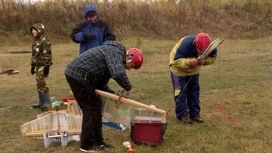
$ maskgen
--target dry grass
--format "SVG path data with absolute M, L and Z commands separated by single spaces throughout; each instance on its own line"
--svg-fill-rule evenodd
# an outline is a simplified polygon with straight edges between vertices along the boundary
M 51 69 L 49 80 L 50 93 L 57 101 L 68 95 L 69 88 L 63 74 L 66 64 L 78 54 L 78 46 L 70 41 L 69 36 L 72 26 L 82 19 L 83 8 L 87 4 L 92 3 L 97 5 L 100 17 L 109 21 L 121 41 L 128 47 L 138 47 L 144 51 L 145 61 L 142 70 L 127 72 L 133 85 L 133 92 L 132 99 L 148 104 L 152 104 L 169 112 L 168 117 L 169 125 L 162 144 L 154 148 L 147 146 L 134 145 L 138 153 L 159 152 L 168 153 L 184 152 L 188 153 L 205 152 L 213 153 L 224 152 L 248 152 L 252 153 L 259 152 L 268 153 L 272 152 L 271 110 L 271 93 L 272 59 L 270 55 L 272 37 L 257 39 L 255 38 L 265 36 L 271 36 L 272 4 L 270 0 L 234 0 L 230 1 L 222 0 L 184 1 L 178 5 L 160 0 L 151 5 L 146 1 L 142 3 L 138 3 L 131 1 L 114 0 L 114 3 L 98 3 L 98 1 L 66 1 L 56 0 L 33 4 L 18 4 L 11 0 L 1 0 L 0 5 L 0 20 L 1 24 L 0 29 L 0 67 L 13 68 L 21 72 L 17 75 L 0 75 L 0 152 L 10 153 L 23 152 L 52 152 L 56 153 L 67 152 L 78 152 L 79 142 L 70 142 L 66 148 L 62 148 L 58 142 L 53 144 L 45 150 L 42 139 L 34 139 L 21 136 L 19 125 L 34 119 L 41 111 L 30 109 L 30 105 L 36 102 L 37 98 L 34 76 L 30 75 L 30 54 L 9 54 L 9 51 L 20 50 L 30 50 L 29 28 L 33 23 L 40 22 L 44 23 L 48 29 L 47 33 L 53 45 L 53 60 L 54 64 Z M 218 59 L 214 65 L 203 67 L 201 74 L 201 97 L 202 115 L 207 123 L 188 126 L 179 123 L 175 118 L 173 106 L 172 88 L 168 70 L 168 55 L 178 38 L 188 34 L 194 34 L 200 31 L 205 31 L 215 38 L 219 36 L 227 38 L 220 48 Z M 104 127 L 106 142 L 111 142 L 115 148 L 112 153 L 126 152 L 125 148 L 121 145 L 123 141 L 130 140 L 128 131 L 117 131 Z M 218 102 L 222 105 L 224 113 L 236 120 L 239 124 L 233 124 L 224 118 L 218 109 Z M 115 82 L 111 80 L 110 85 L 116 90 L 120 89 Z M 253 40 L 246 40 L 241 38 L 250 38 Z M 136 36 L 131 38 L 130 34 Z
M 272 9 L 272 2 L 268 0 L 239 0 L 225 1 L 203 0 L 199 1 L 183 0 L 178 4 L 166 0 L 148 1 L 128 0 L 130 1 L 119 0 L 115 0 L 111 3 L 109 2 L 103 3 L 97 0 L 86 0 L 82 1 L 72 0 L 68 1 L 64 0 L 50 0 L 44 2 L 30 3 L 16 3 L 17 0 L 2 0 L 0 3 L 0 14 L 5 14 L 0 16 L 0 43 L 4 43 L 15 44 L 21 42 L 27 42 L 29 34 L 29 27 L 35 23 L 40 22 L 46 26 L 48 35 L 52 36 L 56 40 L 70 40 L 69 37 L 72 27 L 81 20 L 83 19 L 83 14 L 84 6 L 88 4 L 94 4 L 97 6 L 99 17 L 109 22 L 111 26 L 120 40 L 126 39 L 128 35 L 143 37 L 150 36 L 157 38 L 172 39 L 178 39 L 180 36 L 197 33 L 201 31 L 205 31 L 211 34 L 231 38 L 252 38 L 270 36 L 272 32 L 271 26 L 272 17 L 271 13 Z
M 171 40 L 147 39 L 148 38 L 131 38 L 123 41 L 126 47 L 131 47 L 139 45 L 144 52 L 145 61 L 142 69 L 136 71 L 132 70 L 127 72 L 133 85 L 133 92 L 132 99 L 148 104 L 152 104 L 167 111 L 170 110 L 167 117 L 168 121 L 168 127 L 162 144 L 154 148 L 149 146 L 133 145 L 138 153 L 158 152 L 169 153 L 182 152 L 186 153 L 207 152 L 212 153 L 225 152 L 233 152 L 242 153 L 247 152 L 254 153 L 259 152 L 268 153 L 272 152 L 271 147 L 272 143 L 271 138 L 272 134 L 271 127 L 271 114 L 272 85 L 271 81 L 272 71 L 270 51 L 272 47 L 270 43 L 272 38 L 249 40 L 232 40 L 226 39 L 220 47 L 219 55 L 216 64 L 202 68 L 200 79 L 201 83 L 201 98 L 202 116 L 207 123 L 202 124 L 184 125 L 175 119 L 173 105 L 172 88 L 168 70 L 168 54 L 176 42 Z M 70 142 L 66 148 L 62 148 L 60 143 L 55 143 L 45 150 L 43 143 L 43 139 L 34 139 L 27 137 L 22 137 L 20 131 L 19 126 L 26 122 L 33 120 L 40 111 L 28 108 L 37 100 L 35 83 L 35 79 L 30 73 L 30 65 L 29 67 L 30 54 L 9 54 L 8 52 L 14 50 L 29 50 L 31 44 L 23 44 L 16 46 L 0 46 L 0 55 L 1 67 L 6 67 L 13 68 L 21 72 L 17 75 L 0 75 L 0 125 L 0 143 L 0 152 L 10 153 L 23 152 L 49 152 L 53 153 L 70 152 L 78 152 L 79 142 Z M 51 96 L 55 96 L 55 100 L 60 100 L 68 95 L 69 88 L 66 82 L 63 74 L 66 64 L 74 58 L 78 52 L 78 46 L 73 43 L 58 43 L 52 42 L 54 63 L 51 70 L 48 84 L 49 84 Z M 107 141 L 114 145 L 115 149 L 110 152 L 115 153 L 126 152 L 126 149 L 121 145 L 124 141 L 129 140 L 129 130 L 121 132 L 104 127 L 104 136 Z M 224 113 L 237 121 L 239 124 L 233 124 L 223 117 L 217 107 L 217 103 L 221 103 Z M 109 85 L 116 90 L 120 89 L 113 80 Z

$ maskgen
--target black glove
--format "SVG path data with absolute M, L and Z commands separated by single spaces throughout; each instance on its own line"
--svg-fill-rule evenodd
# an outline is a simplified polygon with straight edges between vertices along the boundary
M 43 70 L 44 75 L 48 75 L 49 73 L 49 66 L 45 66 Z
M 96 36 L 94 34 L 90 33 L 85 33 L 84 36 L 84 38 L 88 40 L 92 40 L 96 39 Z
M 34 75 L 35 73 L 35 67 L 33 65 L 31 68 L 31 74 Z

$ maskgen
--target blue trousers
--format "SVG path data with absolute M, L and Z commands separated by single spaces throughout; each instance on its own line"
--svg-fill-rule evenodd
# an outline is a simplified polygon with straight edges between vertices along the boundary
M 171 72 L 171 78 L 174 91 L 174 98 L 176 106 L 175 108 L 176 118 L 180 120 L 183 114 L 188 113 L 190 117 L 194 117 L 200 114 L 199 97 L 200 90 L 199 81 L 199 74 L 198 74 L 191 76 L 180 77 L 175 75 Z

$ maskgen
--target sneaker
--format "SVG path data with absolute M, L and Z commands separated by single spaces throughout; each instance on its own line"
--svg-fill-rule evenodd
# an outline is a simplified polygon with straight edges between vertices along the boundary
M 204 121 L 200 116 L 196 116 L 194 117 L 190 117 L 192 121 L 199 123 L 204 123 Z
M 113 146 L 109 144 L 107 144 L 104 142 L 100 143 L 98 143 L 98 148 L 99 146 L 101 150 L 106 150 L 113 149 Z
M 193 121 L 189 118 L 188 113 L 184 113 L 186 114 L 183 114 L 180 120 L 181 121 L 186 124 L 193 124 Z
M 80 148 L 80 151 L 85 152 L 94 153 L 98 153 L 98 152 L 94 146 L 93 148 L 89 149 L 84 149 Z

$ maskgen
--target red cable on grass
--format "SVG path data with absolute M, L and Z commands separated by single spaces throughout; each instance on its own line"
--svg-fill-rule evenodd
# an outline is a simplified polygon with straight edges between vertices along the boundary
M 218 103 L 218 108 L 219 110 L 225 118 L 229 121 L 234 124 L 235 124 L 239 123 L 233 119 L 229 117 L 225 114 L 224 113 L 222 110 L 222 107 L 220 103 Z

